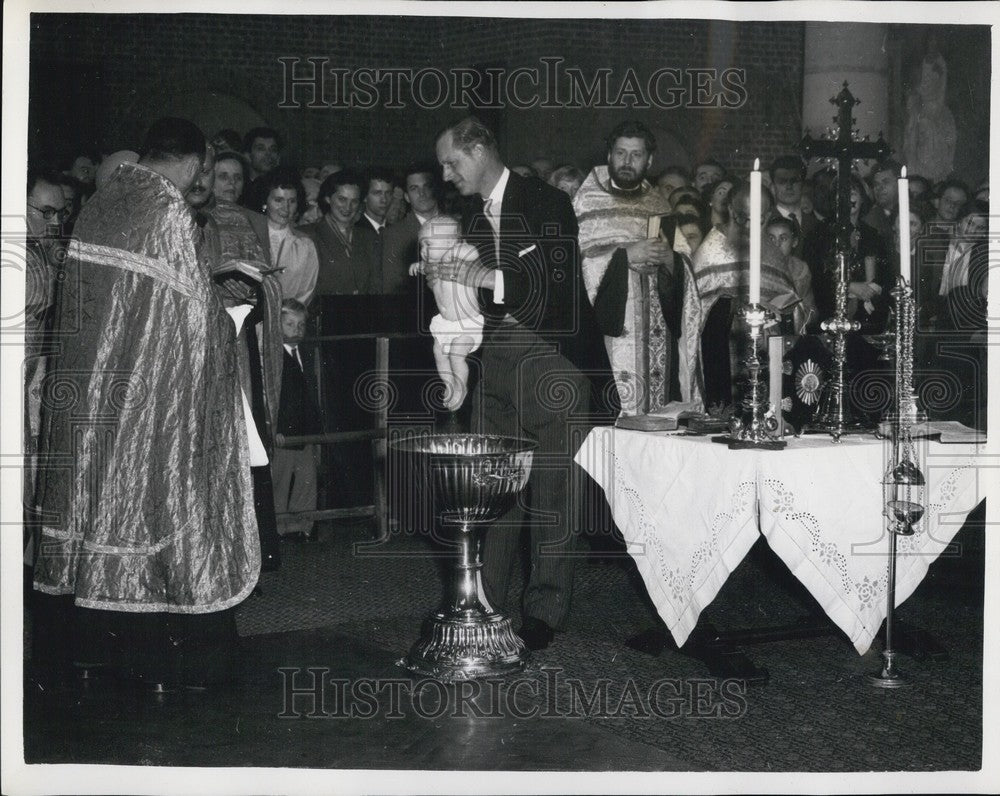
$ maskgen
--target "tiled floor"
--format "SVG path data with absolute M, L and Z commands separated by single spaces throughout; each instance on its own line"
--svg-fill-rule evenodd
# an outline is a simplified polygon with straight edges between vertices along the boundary
M 748 688 L 710 678 L 702 662 L 670 648 L 657 658 L 629 649 L 624 640 L 656 622 L 626 561 L 581 560 L 571 622 L 550 648 L 534 656 L 525 674 L 507 680 L 447 687 L 412 678 L 396 663 L 419 633 L 420 621 L 441 593 L 434 561 L 420 554 L 421 540 L 399 540 L 386 556 L 360 555 L 351 542 L 364 540 L 366 529 L 344 526 L 313 545 L 287 546 L 284 569 L 261 580 L 265 596 L 252 598 L 240 616 L 239 676 L 233 690 L 171 693 L 158 698 L 112 680 L 61 693 L 42 692 L 29 684 L 25 696 L 25 752 L 30 763 L 112 763 L 132 765 L 517 771 L 784 771 L 975 770 L 981 765 L 982 709 L 982 527 L 965 528 L 958 539 L 972 542 L 961 559 L 936 562 L 924 584 L 899 613 L 903 619 L 927 628 L 950 649 L 948 661 L 902 659 L 915 684 L 902 692 L 881 691 L 865 685 L 863 675 L 878 665 L 877 649 L 862 657 L 839 635 L 763 644 L 748 651 L 771 674 L 767 685 Z M 736 572 L 706 614 L 718 626 L 787 620 L 801 610 L 758 551 Z

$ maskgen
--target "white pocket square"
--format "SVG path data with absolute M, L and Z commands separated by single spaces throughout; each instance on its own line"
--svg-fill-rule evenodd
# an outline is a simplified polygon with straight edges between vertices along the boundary
M 531 246 L 522 250 L 518 252 L 518 257 L 522 257 L 528 254 L 536 249 L 538 245 L 531 245 Z

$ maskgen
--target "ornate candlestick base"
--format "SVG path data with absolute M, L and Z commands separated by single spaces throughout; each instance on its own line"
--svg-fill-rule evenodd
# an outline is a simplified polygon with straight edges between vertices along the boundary
M 749 328 L 749 353 L 744 361 L 749 377 L 748 389 L 739 414 L 734 414 L 730 422 L 729 436 L 715 438 L 719 441 L 725 441 L 730 449 L 756 449 L 781 450 L 788 444 L 776 434 L 779 424 L 764 395 L 764 386 L 760 376 L 761 364 L 758 354 L 758 346 L 764 326 L 770 315 L 767 309 L 758 302 L 743 306 L 741 313 Z
M 482 581 L 482 538 L 489 525 L 508 509 L 528 480 L 535 442 L 520 439 L 472 434 L 441 434 L 394 441 L 393 448 L 422 455 L 424 481 L 431 488 L 440 522 L 455 529 L 459 553 L 450 571 L 443 606 L 427 618 L 420 637 L 402 663 L 412 673 L 452 682 L 507 675 L 524 669 L 529 654 L 522 640 L 514 634 L 510 620 L 493 609 L 485 594 Z

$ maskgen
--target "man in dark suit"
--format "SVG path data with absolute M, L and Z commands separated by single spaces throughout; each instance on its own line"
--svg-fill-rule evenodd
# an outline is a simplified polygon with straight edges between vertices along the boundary
M 479 287 L 487 321 L 481 360 L 482 373 L 473 393 L 472 428 L 479 432 L 529 438 L 537 442 L 528 490 L 522 502 L 496 523 L 487 534 L 484 550 L 484 581 L 488 599 L 500 609 L 505 601 L 526 508 L 531 528 L 531 569 L 523 598 L 524 621 L 519 632 L 529 649 L 546 648 L 568 614 L 573 582 L 574 550 L 579 529 L 575 521 L 573 483 L 578 474 L 572 458 L 585 431 L 589 403 L 589 382 L 579 369 L 584 357 L 582 325 L 592 321 L 584 313 L 589 307 L 582 284 L 576 220 L 568 195 L 536 179 L 527 179 L 511 172 L 502 162 L 493 133 L 471 116 L 442 132 L 435 148 L 445 176 L 467 200 L 462 214 L 463 236 L 478 249 L 478 261 L 449 263 L 428 273 L 429 279 L 445 279 Z
M 372 259 L 378 265 L 382 262 L 383 237 L 387 229 L 387 213 L 393 194 L 395 179 L 392 174 L 383 169 L 375 168 L 369 172 L 366 189 L 364 193 L 362 204 L 362 214 L 356 225 L 374 233 L 372 248 Z
M 792 220 L 799 225 L 800 232 L 799 241 L 791 253 L 796 257 L 803 259 L 803 245 L 805 240 L 813 231 L 819 223 L 811 209 L 803 205 L 803 189 L 805 174 L 805 167 L 801 158 L 797 155 L 786 155 L 778 158 L 772 163 L 769 170 L 775 202 L 775 209 L 782 217 Z
M 435 169 L 429 164 L 417 164 L 410 167 L 405 176 L 405 194 L 412 210 L 398 222 L 387 227 L 383 235 L 382 262 L 383 292 L 387 294 L 413 293 L 409 286 L 413 281 L 408 272 L 409 266 L 418 260 L 417 245 L 418 232 L 422 224 L 439 213 L 438 193 L 435 183 Z

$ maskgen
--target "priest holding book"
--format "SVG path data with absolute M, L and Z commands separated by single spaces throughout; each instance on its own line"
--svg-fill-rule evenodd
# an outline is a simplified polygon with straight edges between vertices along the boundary
M 657 144 L 652 132 L 641 123 L 628 121 L 618 125 L 607 138 L 607 165 L 595 167 L 574 197 L 574 209 L 577 215 L 584 282 L 604 337 L 624 415 L 647 414 L 661 409 L 679 396 L 676 347 L 679 330 L 681 286 L 685 267 L 681 257 L 673 251 L 674 231 L 669 203 L 646 179 Z

